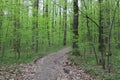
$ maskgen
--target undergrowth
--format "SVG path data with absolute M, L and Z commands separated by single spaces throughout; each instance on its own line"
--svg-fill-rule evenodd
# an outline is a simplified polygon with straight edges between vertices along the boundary
M 31 51 L 29 52 L 21 52 L 19 60 L 14 53 L 8 53 L 4 54 L 4 57 L 0 58 L 0 67 L 3 66 L 7 65 L 11 65 L 15 63 L 21 64 L 25 64 L 31 62 L 32 62 L 36 59 L 42 57 L 55 51 L 57 51 L 63 47 L 64 46 L 61 46 L 57 47 L 47 47 L 43 49 L 43 48 L 38 51 L 40 52 L 36 53 Z
M 96 59 L 95 61 L 94 53 L 93 55 L 88 53 L 87 52 L 85 57 L 77 56 L 70 55 L 69 58 L 71 61 L 79 65 L 84 71 L 92 76 L 96 77 L 97 80 L 120 80 L 120 50 L 116 50 L 112 51 L 112 53 L 113 54 L 111 58 L 111 72 L 112 73 L 108 74 L 107 66 L 105 71 L 104 69 L 103 71 L 102 66 L 96 64 Z

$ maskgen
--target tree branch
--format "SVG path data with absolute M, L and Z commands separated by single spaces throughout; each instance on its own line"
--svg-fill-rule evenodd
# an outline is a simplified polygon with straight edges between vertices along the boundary
M 79 10 L 84 16 L 90 20 L 98 27 L 100 27 L 98 23 L 91 18 L 86 14 L 84 13 L 80 10 Z

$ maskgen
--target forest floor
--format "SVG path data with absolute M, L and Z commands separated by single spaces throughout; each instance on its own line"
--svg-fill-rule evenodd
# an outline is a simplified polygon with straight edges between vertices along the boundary
M 9 74 L 5 73 L 8 75 L 0 76 L 0 80 L 95 80 L 95 78 L 94 77 L 90 75 L 85 73 L 84 70 L 83 70 L 75 64 L 73 63 L 69 60 L 68 61 L 68 56 L 67 54 L 71 49 L 68 47 L 64 48 L 63 49 L 58 51 L 45 56 L 46 57 L 36 59 L 35 61 L 26 65 L 22 65 L 22 64 L 18 66 L 22 66 L 19 69 L 19 73 L 15 73 L 15 71 L 18 70 L 17 68 L 13 68 L 16 70 L 10 72 Z M 4 68 L 4 66 L 2 70 L 1 68 L 1 72 Z M 1 74 L 4 74 L 2 71 Z

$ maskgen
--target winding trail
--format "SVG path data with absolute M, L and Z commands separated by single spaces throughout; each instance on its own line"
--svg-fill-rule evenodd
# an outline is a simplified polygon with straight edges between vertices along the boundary
M 22 79 L 23 80 L 96 80 L 94 79 L 89 75 L 85 73 L 84 72 L 81 68 L 78 67 L 67 59 L 68 57 L 66 53 L 67 53 L 72 49 L 69 47 L 65 48 L 63 48 L 63 49 L 57 52 L 52 53 L 42 58 L 36 60 L 34 66 L 34 70 L 32 74 L 31 76 L 31 74 L 27 74 L 26 78 Z M 32 69 L 30 69 L 27 71 L 31 70 L 32 72 Z
M 37 68 L 37 73 L 35 75 L 36 80 L 66 80 L 64 79 L 60 79 L 63 78 L 64 74 L 62 73 L 64 72 L 63 69 L 63 64 L 66 60 L 67 62 L 66 53 L 68 53 L 70 50 L 70 48 L 65 48 L 59 51 L 46 56 L 42 58 L 36 62 Z

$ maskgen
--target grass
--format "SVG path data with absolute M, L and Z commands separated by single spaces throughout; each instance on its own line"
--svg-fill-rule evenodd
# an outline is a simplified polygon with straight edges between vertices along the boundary
M 114 49 L 113 50 L 115 51 L 112 51 L 113 54 L 111 58 L 112 63 L 111 64 L 111 74 L 110 75 L 112 76 L 109 76 L 107 68 L 106 70 L 103 70 L 101 66 L 96 64 L 96 62 L 93 54 L 86 53 L 86 57 L 85 58 L 77 56 L 70 55 L 69 57 L 72 62 L 73 60 L 73 62 L 78 64 L 84 71 L 85 69 L 85 72 L 97 78 L 97 80 L 120 80 L 120 50 Z
M 57 51 L 63 47 L 61 46 L 57 47 L 47 47 L 43 49 L 43 48 L 37 53 L 31 51 L 31 52 L 22 53 L 21 51 L 21 54 L 20 59 L 17 59 L 15 55 L 15 54 L 11 53 L 7 53 L 3 56 L 5 57 L 0 58 L 0 66 L 11 65 L 15 63 L 17 63 L 22 64 L 20 63 L 24 64 L 32 62 L 36 59 L 40 57 L 42 57 L 53 52 Z

